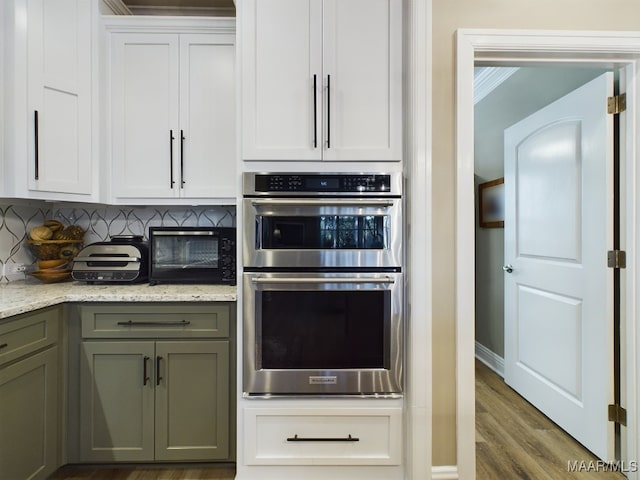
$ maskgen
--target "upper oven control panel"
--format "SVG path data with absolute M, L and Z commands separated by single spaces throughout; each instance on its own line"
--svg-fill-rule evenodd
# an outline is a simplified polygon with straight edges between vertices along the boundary
M 334 173 L 323 174 L 307 173 L 263 173 L 245 172 L 244 177 L 244 195 L 296 196 L 349 195 L 399 196 L 401 192 L 401 173 L 392 174 Z

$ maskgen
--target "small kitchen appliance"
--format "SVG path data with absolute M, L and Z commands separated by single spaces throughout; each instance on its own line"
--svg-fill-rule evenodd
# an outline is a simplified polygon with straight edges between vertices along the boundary
M 135 283 L 148 281 L 148 246 L 142 236 L 132 235 L 121 235 L 119 236 L 112 236 L 110 241 L 93 243 L 82 249 L 74 259 L 72 273 L 72 279 L 92 284 L 97 282 L 112 283 Z
M 236 229 L 232 227 L 218 227 L 211 226 L 207 227 L 149 227 L 150 261 L 149 283 L 153 285 L 159 283 L 186 283 L 223 284 L 236 285 Z

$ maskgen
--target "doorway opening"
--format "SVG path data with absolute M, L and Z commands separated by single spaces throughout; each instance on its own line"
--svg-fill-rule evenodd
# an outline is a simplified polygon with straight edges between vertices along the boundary
M 456 266 L 458 393 L 458 473 L 461 478 L 473 478 L 475 471 L 475 398 L 474 391 L 475 335 L 470 333 L 475 329 L 475 256 L 474 145 L 469 140 L 473 135 L 473 69 L 477 61 L 484 64 L 529 66 L 554 63 L 576 66 L 581 64 L 625 71 L 624 86 L 632 107 L 627 113 L 627 119 L 621 122 L 620 129 L 625 140 L 621 148 L 621 167 L 627 171 L 622 175 L 621 196 L 625 205 L 635 205 L 637 196 L 637 134 L 632 126 L 636 124 L 638 112 L 635 103 L 635 93 L 638 87 L 637 64 L 640 57 L 640 36 L 601 32 L 528 32 L 486 30 L 460 30 L 457 39 L 456 131 L 457 193 L 456 219 L 457 257 Z M 621 458 L 622 462 L 635 459 L 638 453 L 636 403 L 638 384 L 634 374 L 637 370 L 636 352 L 639 339 L 634 323 L 638 293 L 635 262 L 628 262 L 621 279 L 621 290 L 626 293 L 621 309 L 623 361 L 621 365 L 622 397 L 627 409 L 627 426 L 621 428 Z M 634 207 L 621 211 L 621 245 L 634 259 L 637 246 L 635 231 L 639 216 Z M 629 472 L 629 478 L 636 478 L 636 472 Z
M 607 94 L 614 95 L 614 70 L 597 66 L 550 65 L 485 67 L 476 64 L 474 87 L 474 141 L 476 201 L 478 216 L 475 232 L 476 284 L 476 356 L 504 379 L 504 389 L 486 390 L 486 371 L 476 368 L 477 425 L 484 432 L 494 417 L 487 393 L 511 388 L 520 395 L 504 395 L 526 411 L 526 402 L 555 422 L 516 422 L 530 440 L 539 437 L 563 443 L 565 453 L 589 461 L 620 458 L 614 450 L 614 430 L 605 417 L 596 414 L 607 409 L 608 395 L 613 393 L 615 378 L 613 338 L 605 342 L 603 333 L 613 327 L 612 293 L 604 296 L 601 284 L 613 283 L 614 271 L 600 266 L 615 226 L 613 202 L 607 202 L 616 182 L 602 172 L 614 171 L 614 120 L 606 111 Z M 531 440 L 522 445 L 531 460 L 544 454 L 544 465 L 566 471 L 568 459 L 559 458 L 549 449 Z M 494 464 L 486 454 L 497 446 L 511 448 L 497 437 L 480 434 L 478 456 L 479 473 Z M 580 385 L 580 371 L 592 367 L 610 370 L 593 374 L 592 386 Z M 572 270 L 571 280 L 557 281 L 558 272 Z M 569 148 L 576 133 L 587 140 L 578 140 L 574 152 Z M 589 338 L 588 328 L 600 330 Z M 589 357 L 580 358 L 588 345 Z M 612 89 L 601 94 L 598 86 Z M 598 140 L 602 146 L 589 147 Z M 547 278 L 538 275 L 547 269 Z M 495 446 L 486 437 L 497 439 Z M 522 468 L 530 468 L 528 460 Z

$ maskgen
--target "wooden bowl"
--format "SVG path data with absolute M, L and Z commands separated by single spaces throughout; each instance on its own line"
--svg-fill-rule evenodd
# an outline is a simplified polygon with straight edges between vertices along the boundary
M 29 273 L 30 275 L 44 283 L 55 283 L 65 281 L 71 279 L 71 270 L 67 269 L 68 270 L 52 270 L 46 271 L 40 270 Z
M 82 247 L 83 240 L 41 240 L 43 241 L 28 240 L 29 247 L 34 255 L 40 260 L 49 260 L 62 259 L 68 261 L 72 260 L 77 254 Z
M 39 270 L 54 269 L 58 269 L 64 267 L 69 263 L 66 259 L 54 259 L 52 260 L 39 260 L 37 263 Z

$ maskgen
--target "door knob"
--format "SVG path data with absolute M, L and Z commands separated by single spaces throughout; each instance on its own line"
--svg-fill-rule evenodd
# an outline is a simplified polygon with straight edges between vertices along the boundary
M 507 264 L 502 267 L 503 271 L 505 271 L 507 273 L 511 273 L 513 272 L 513 268 L 511 264 Z

